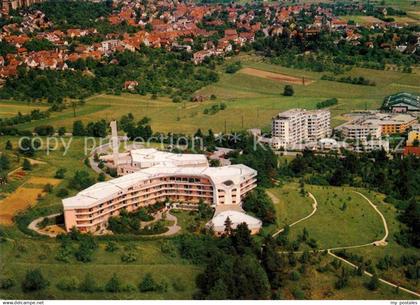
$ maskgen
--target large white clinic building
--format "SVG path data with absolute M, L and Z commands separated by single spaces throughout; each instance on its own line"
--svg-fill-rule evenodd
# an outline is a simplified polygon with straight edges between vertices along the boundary
M 201 201 L 213 206 L 223 205 L 240 206 L 243 198 L 257 186 L 256 181 L 257 171 L 242 164 L 219 167 L 209 167 L 205 155 L 189 155 L 175 154 L 147 149 L 141 149 L 129 155 L 133 157 L 131 163 L 133 172 L 112 180 L 98 183 L 80 192 L 73 197 L 63 200 L 64 213 L 66 230 L 68 231 L 75 227 L 82 232 L 94 232 L 106 228 L 109 217 L 118 215 L 121 210 L 134 211 L 142 207 L 147 206 L 166 199 L 176 202 L 182 202 L 197 203 Z

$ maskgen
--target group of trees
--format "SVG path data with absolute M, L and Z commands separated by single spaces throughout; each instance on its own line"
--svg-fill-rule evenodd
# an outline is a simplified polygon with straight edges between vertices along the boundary
M 108 123 L 104 120 L 103 119 L 95 122 L 89 122 L 85 128 L 85 126 L 83 122 L 79 120 L 73 122 L 73 136 L 81 136 L 102 137 L 106 137 L 108 133 Z
M 0 128 L 3 127 L 11 126 L 19 124 L 26 123 L 30 122 L 34 120 L 39 120 L 48 118 L 50 115 L 50 110 L 44 111 L 42 111 L 38 109 L 34 109 L 28 114 L 23 115 L 23 114 L 19 112 L 16 116 L 11 117 L 7 118 L 0 118 Z
M 122 128 L 126 133 L 129 139 L 132 140 L 138 139 L 142 139 L 146 141 L 152 137 L 153 133 L 152 129 L 149 123 L 150 123 L 151 119 L 147 117 L 143 117 L 142 119 L 137 122 L 135 122 L 134 116 L 130 113 L 127 115 L 122 116 L 120 120 L 120 124 Z
M 332 76 L 327 75 L 323 75 L 321 78 L 321 80 L 335 81 L 340 82 L 353 84 L 358 85 L 372 86 L 376 86 L 376 83 L 373 81 L 366 79 L 363 77 L 362 76 L 358 77 L 353 77 L 349 76 L 345 77 L 339 77 L 339 78 Z
M 17 77 L 8 79 L 0 92 L 0 98 L 11 98 L 23 100 L 40 99 L 47 99 L 51 102 L 60 103 L 66 97 L 80 99 L 101 92 L 120 94 L 124 88 L 125 81 L 136 80 L 139 84 L 133 91 L 140 94 L 166 95 L 183 100 L 189 100 L 193 93 L 200 88 L 218 80 L 218 73 L 204 66 L 195 66 L 189 58 L 185 58 L 182 53 L 169 52 L 162 49 L 155 49 L 142 47 L 140 51 L 133 52 L 127 51 L 120 53 L 116 53 L 109 58 L 107 63 L 96 61 L 92 59 L 80 59 L 75 62 L 68 62 L 69 69 L 63 71 L 55 70 L 39 70 L 19 68 Z
M 316 108 L 319 109 L 325 108 L 338 104 L 338 100 L 335 98 L 330 98 L 332 99 L 328 99 L 321 102 L 319 102 L 316 104 Z
M 225 110 L 227 107 L 227 105 L 223 102 L 219 104 L 215 104 L 210 107 L 206 108 L 203 110 L 203 114 L 206 114 L 213 115 L 222 110 Z

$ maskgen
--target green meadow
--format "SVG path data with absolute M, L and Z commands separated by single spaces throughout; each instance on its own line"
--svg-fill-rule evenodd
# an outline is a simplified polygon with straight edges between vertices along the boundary
M 314 109 L 318 102 L 331 98 L 338 98 L 338 104 L 331 108 L 332 116 L 332 125 L 336 126 L 346 121 L 341 115 L 350 111 L 368 109 L 377 109 L 381 104 L 385 96 L 401 91 L 420 92 L 420 70 L 416 69 L 410 74 L 392 71 L 382 71 L 358 68 L 354 68 L 343 75 L 362 76 L 377 83 L 375 87 L 348 84 L 321 80 L 322 75 L 326 74 L 282 67 L 265 62 L 259 57 L 245 54 L 227 60 L 227 62 L 241 60 L 243 66 L 299 78 L 303 78 L 314 81 L 308 85 L 293 85 L 295 93 L 293 97 L 286 97 L 282 95 L 285 82 L 246 74 L 239 71 L 234 74 L 227 74 L 223 72 L 223 67 L 219 68 L 220 72 L 220 80 L 216 83 L 201 89 L 195 94 L 209 97 L 214 94 L 218 99 L 201 102 L 189 102 L 173 103 L 168 97 L 159 97 L 155 100 L 148 96 L 125 94 L 120 96 L 102 95 L 94 96 L 87 99 L 86 105 L 77 107 L 75 118 L 71 106 L 61 112 L 54 112 L 49 119 L 37 121 L 19 125 L 20 129 L 33 129 L 36 125 L 50 124 L 57 128 L 63 126 L 70 131 L 74 120 L 80 120 L 86 122 L 102 119 L 108 120 L 117 119 L 130 112 L 138 119 L 144 116 L 150 117 L 153 130 L 160 132 L 174 132 L 191 133 L 200 128 L 204 130 L 213 129 L 214 132 L 243 130 L 250 128 L 269 128 L 271 118 L 279 112 L 296 107 Z M 0 102 L 0 109 L 4 109 L 10 114 L 26 109 L 26 104 L 5 102 Z M 226 104 L 227 108 L 214 114 L 203 114 L 204 109 L 221 102 Z M 41 107 L 38 105 L 31 105 L 31 109 Z

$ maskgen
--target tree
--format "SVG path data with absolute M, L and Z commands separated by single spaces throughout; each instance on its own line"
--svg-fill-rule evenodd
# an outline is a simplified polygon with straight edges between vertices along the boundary
M 71 180 L 69 184 L 71 188 L 73 188 L 77 190 L 81 190 L 85 189 L 94 184 L 94 181 L 86 171 L 80 170 L 82 171 L 76 171 L 76 172 Z
M 111 278 L 106 284 L 105 286 L 105 290 L 108 292 L 114 292 L 112 293 L 119 292 L 122 290 L 122 285 L 119 279 L 115 273 L 114 273 Z
M 10 140 L 9 139 L 6 143 L 5 148 L 7 150 L 12 150 L 13 148 L 12 144 Z
M 29 292 L 41 290 L 46 288 L 49 284 L 47 280 L 44 277 L 39 269 L 34 269 L 36 270 L 31 270 L 27 272 L 24 279 L 22 283 L 22 290 L 25 292 Z
M 64 127 L 60 127 L 58 130 L 58 135 L 60 136 L 64 136 L 66 132 L 66 128 Z
M 86 131 L 84 125 L 82 121 L 78 120 L 73 123 L 73 136 L 84 136 L 86 135 Z
M 242 223 L 237 226 L 237 227 L 233 232 L 232 236 L 231 237 L 233 246 L 234 246 L 238 254 L 243 255 L 247 252 L 248 249 L 252 249 L 253 245 L 253 243 L 250 232 L 246 223 Z
M 376 273 L 374 273 L 370 280 L 367 284 L 367 287 L 368 289 L 374 291 L 372 290 L 377 290 L 379 286 L 379 279 Z
M 284 90 L 283 95 L 286 96 L 293 96 L 294 94 L 294 90 L 292 86 L 290 85 L 286 85 L 284 88 Z
M 83 292 L 93 293 L 94 292 L 97 290 L 97 285 L 95 280 L 93 276 L 89 273 L 88 272 L 85 276 L 84 280 L 80 283 L 79 289 Z
M 65 174 L 67 170 L 64 168 L 60 168 L 56 171 L 55 176 L 55 178 L 59 179 L 63 179 L 65 176 Z
M 30 171 L 32 170 L 32 166 L 29 160 L 25 158 L 23 162 L 22 168 L 24 168 L 22 169 L 26 171 Z
M 225 226 L 224 233 L 226 236 L 230 236 L 232 232 L 233 228 L 232 230 L 232 222 L 229 217 L 227 217 L 224 223 Z
M 158 285 L 151 275 L 151 273 L 147 273 L 144 277 L 142 281 L 140 283 L 138 287 L 141 293 L 142 292 L 149 292 L 158 290 Z

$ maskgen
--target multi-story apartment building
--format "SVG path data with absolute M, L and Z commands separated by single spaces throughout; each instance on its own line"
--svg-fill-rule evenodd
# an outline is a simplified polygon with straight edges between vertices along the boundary
M 293 109 L 280 113 L 273 118 L 272 123 L 272 137 L 275 137 L 279 139 L 279 141 L 285 144 L 294 144 L 303 142 L 308 139 L 308 119 L 307 115 L 305 111 L 300 109 Z
M 330 111 L 326 110 L 315 110 L 313 111 L 308 111 L 306 112 L 308 120 L 308 136 L 309 140 L 315 141 L 320 139 L 329 137 L 331 133 L 331 128 L 330 124 L 331 116 Z
M 159 165 L 140 170 L 112 180 L 98 183 L 80 192 L 75 196 L 63 200 L 64 213 L 66 230 L 68 231 L 75 227 L 82 232 L 93 232 L 106 228 L 109 217 L 118 215 L 122 209 L 129 211 L 134 211 L 138 209 L 167 199 L 177 202 L 197 203 L 202 201 L 213 206 L 222 205 L 240 205 L 246 194 L 256 187 L 256 171 L 244 165 L 233 165 L 222 167 L 182 167 Z
M 303 143 L 306 141 L 315 141 L 329 136 L 331 131 L 330 124 L 330 112 L 327 110 L 320 110 L 308 111 L 304 109 L 292 109 L 281 113 L 274 117 L 272 121 L 272 136 L 276 145 L 286 145 Z

